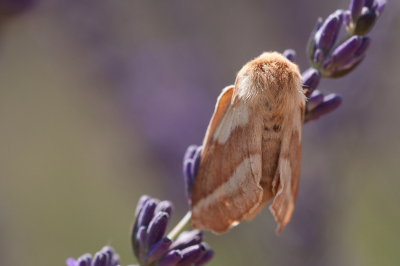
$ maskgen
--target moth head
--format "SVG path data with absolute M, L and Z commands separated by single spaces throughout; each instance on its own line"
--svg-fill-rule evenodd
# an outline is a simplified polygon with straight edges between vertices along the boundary
M 305 99 L 301 84 L 301 77 L 297 65 L 291 62 L 282 55 L 276 52 L 266 52 L 246 64 L 238 73 L 235 84 L 235 90 L 232 99 L 233 104 L 237 100 L 244 100 L 257 105 L 262 106 L 266 104 L 266 102 L 270 105 L 275 106 L 277 111 L 282 108 L 286 109 L 292 106 L 297 106 L 302 103 Z

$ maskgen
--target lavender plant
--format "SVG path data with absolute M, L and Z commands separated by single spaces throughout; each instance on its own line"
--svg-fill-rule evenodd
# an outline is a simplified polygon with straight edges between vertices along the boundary
M 323 21 L 319 17 L 315 28 L 312 32 L 307 47 L 307 56 L 311 67 L 302 73 L 302 79 L 304 94 L 308 97 L 304 123 L 316 120 L 323 116 L 336 110 L 342 104 L 342 98 L 334 93 L 324 96 L 317 88 L 321 78 L 339 78 L 351 72 L 365 59 L 367 51 L 371 43 L 371 39 L 365 36 L 372 28 L 382 13 L 386 5 L 386 0 L 351 0 L 349 10 L 338 10 L 330 15 Z M 214 252 L 203 240 L 203 234 L 200 230 L 183 231 L 190 222 L 191 212 L 189 211 L 173 230 L 165 237 L 165 233 L 174 209 L 173 204 L 169 201 L 160 201 L 145 195 L 141 197 L 137 205 L 130 236 L 134 255 L 141 266 L 167 266 L 204 265 L 212 259 Z M 187 148 L 183 161 L 183 173 L 187 199 L 190 206 L 193 186 L 200 161 L 202 146 L 192 145 Z M 112 247 L 105 246 L 92 257 L 90 254 L 85 254 L 77 259 L 68 258 L 66 262 L 67 266 L 119 266 L 119 257 L 114 251 Z M 283 54 L 288 60 L 295 62 L 296 52 L 291 49 L 287 49 Z M 342 27 L 347 31 L 345 35 L 339 42 L 337 40 Z

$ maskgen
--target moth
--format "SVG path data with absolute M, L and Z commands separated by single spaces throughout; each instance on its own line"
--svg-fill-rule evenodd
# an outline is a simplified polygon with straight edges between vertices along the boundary
M 239 71 L 234 85 L 225 88 L 218 98 L 214 113 L 207 129 L 203 144 L 199 167 L 193 187 L 191 208 L 192 216 L 191 220 L 193 228 L 211 230 L 217 234 L 226 232 L 233 226 L 239 224 L 244 218 L 248 220 L 255 216 L 268 201 L 273 198 L 273 202 L 269 207 L 278 225 L 277 231 L 278 235 L 290 219 L 293 212 L 298 186 L 301 162 L 301 135 L 305 109 L 306 98 L 303 93 L 300 73 L 296 65 L 277 52 L 266 52 L 248 63 Z

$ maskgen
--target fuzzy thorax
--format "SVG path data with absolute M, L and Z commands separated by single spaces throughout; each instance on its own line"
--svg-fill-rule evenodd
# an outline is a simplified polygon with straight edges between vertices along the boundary
M 247 63 L 239 72 L 235 83 L 235 87 L 232 99 L 232 105 L 238 100 L 247 101 L 248 104 L 262 108 L 269 112 L 275 113 L 276 112 L 281 113 L 296 107 L 306 100 L 302 90 L 301 81 L 301 76 L 298 67 L 283 56 L 276 52 L 265 52 L 255 59 Z

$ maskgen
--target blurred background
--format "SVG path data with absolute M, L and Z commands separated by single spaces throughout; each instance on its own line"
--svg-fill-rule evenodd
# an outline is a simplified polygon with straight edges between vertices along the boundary
M 137 201 L 142 194 L 173 201 L 176 208 L 172 224 L 176 224 L 188 210 L 181 171 L 183 154 L 188 145 L 201 143 L 218 95 L 224 87 L 233 83 L 236 74 L 245 63 L 265 51 L 283 51 L 290 47 L 297 51 L 297 62 L 302 72 L 308 68 L 305 52 L 306 43 L 318 17 L 324 18 L 337 9 L 348 9 L 349 0 L 331 1 L 307 0 L 173 1 L 71 0 L 1 0 L 0 41 L 0 265 L 64 265 L 67 257 L 77 257 L 87 252 L 94 253 L 108 243 L 121 255 L 121 265 L 136 263 L 129 246 L 128 232 Z M 343 105 L 336 112 L 304 126 L 302 171 L 297 203 L 292 219 L 279 238 L 275 233 L 276 225 L 267 207 L 252 222 L 244 222 L 226 234 L 217 236 L 207 232 L 206 240 L 217 253 L 210 265 L 400 265 L 400 177 L 400 104 L 400 31 L 399 1 L 389 1 L 386 9 L 370 34 L 372 45 L 366 60 L 353 73 L 340 79 L 321 81 L 319 88 L 324 94 L 334 92 L 343 95 Z

